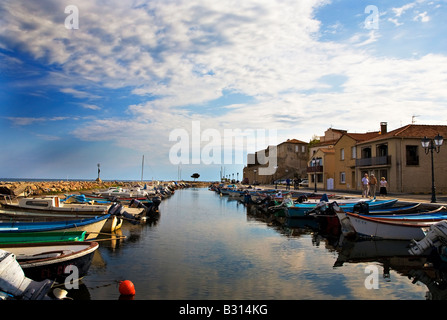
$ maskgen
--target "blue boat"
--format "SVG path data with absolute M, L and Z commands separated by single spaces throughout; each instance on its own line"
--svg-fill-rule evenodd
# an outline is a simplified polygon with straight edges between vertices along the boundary
M 406 214 L 393 214 L 373 215 L 373 216 L 366 214 L 356 214 L 361 217 L 364 216 L 379 220 L 385 221 L 414 222 L 427 222 L 447 220 L 447 212 L 445 207 L 442 206 L 430 211 L 414 213 Z
M 84 231 L 87 233 L 86 240 L 97 237 L 107 220 L 112 215 L 108 214 L 89 218 L 74 220 L 51 221 L 47 222 L 26 222 L 22 221 L 0 222 L 0 234 L 9 233 L 38 232 L 46 233 L 44 232 L 65 231 Z
M 314 203 L 299 203 L 287 208 L 287 212 L 286 213 L 287 217 L 291 218 L 295 218 L 306 217 L 311 213 L 317 208 L 318 204 Z M 368 203 L 370 210 L 386 208 L 391 207 L 399 200 L 396 199 L 392 199 L 388 200 L 372 200 L 362 201 Z M 339 205 L 342 210 L 346 211 L 353 211 L 355 205 L 359 202 L 354 202 L 350 203 L 344 203 Z

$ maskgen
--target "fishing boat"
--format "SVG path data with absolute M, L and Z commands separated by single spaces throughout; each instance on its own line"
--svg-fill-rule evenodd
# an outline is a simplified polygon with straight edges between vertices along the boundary
M 67 277 L 74 280 L 80 279 L 86 275 L 90 267 L 94 253 L 100 245 L 96 242 L 83 241 L 85 242 L 75 241 L 69 242 L 58 242 L 25 244 L 11 244 L 2 246 L 2 250 L 9 252 L 14 254 L 24 272 L 25 276 L 35 281 L 42 281 L 46 279 L 52 280 L 59 283 L 64 283 Z
M 132 198 L 141 199 L 145 199 L 149 197 L 157 195 L 155 189 L 148 189 L 137 187 L 126 188 L 118 187 L 111 187 L 105 190 L 96 191 L 90 194 L 86 194 L 86 196 L 94 198 L 95 197 L 110 199 L 115 198 L 120 199 L 124 198 L 125 199 L 134 199 Z
M 14 233 L 10 232 L 0 233 L 0 245 L 12 244 L 17 243 L 33 243 L 46 242 L 79 241 L 85 241 L 86 231 L 67 231 L 69 232 L 61 231 L 56 231 L 54 232 L 24 232 Z
M 429 227 L 439 221 L 410 221 L 401 219 L 387 220 L 378 219 L 372 216 L 361 215 L 352 213 L 346 212 L 346 217 L 348 217 L 350 223 L 358 236 L 363 237 L 384 239 L 397 240 L 413 240 L 411 239 L 419 240 L 425 237 L 424 228 Z
M 311 203 L 298 203 L 293 206 L 287 208 L 287 216 L 290 218 L 296 218 L 303 217 L 307 216 L 315 210 L 319 204 Z M 369 202 L 365 201 L 371 209 L 376 208 L 386 208 L 391 207 L 399 200 L 395 199 L 388 200 L 370 200 Z M 358 202 L 352 202 L 350 203 L 340 203 L 339 205 L 343 210 L 348 211 L 348 210 L 353 211 L 354 207 Z
M 66 203 L 62 201 L 58 196 L 45 196 L 41 197 L 23 198 L 19 199 L 17 203 L 13 203 L 12 201 L 5 201 L 5 203 L 2 203 L 3 208 L 23 211 L 31 212 L 44 212 L 69 213 L 98 215 L 100 213 L 104 213 L 108 210 L 108 206 L 101 205 L 81 204 Z
M 380 215 L 358 214 L 353 213 L 355 216 L 364 217 L 369 217 L 376 220 L 395 223 L 408 224 L 423 222 L 437 222 L 447 220 L 447 211 L 441 211 L 446 208 L 442 207 L 431 211 L 405 214 L 388 214 Z
M 400 206 L 395 206 L 384 208 L 368 208 L 367 213 L 375 216 L 382 215 L 395 215 L 406 214 L 414 212 L 421 210 L 422 204 L 423 203 L 417 203 L 413 204 Z M 348 212 L 359 213 L 355 211 L 356 208 L 351 209 L 347 208 L 346 211 Z M 442 208 L 438 209 L 442 211 Z
M 53 286 L 53 281 L 46 279 L 39 281 L 35 281 L 25 276 L 24 272 L 13 253 L 0 249 L 0 298 L 3 300 L 50 300 L 50 297 L 47 295 Z
M 100 232 L 110 215 L 109 214 L 89 218 L 74 220 L 51 221 L 47 222 L 32 222 L 16 221 L 0 222 L 0 234 L 30 232 L 43 232 L 66 231 L 85 231 L 87 235 L 86 240 L 95 238 Z

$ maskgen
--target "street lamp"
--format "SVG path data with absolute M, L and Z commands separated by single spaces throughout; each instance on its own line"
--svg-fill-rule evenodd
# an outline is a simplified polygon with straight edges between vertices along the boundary
M 277 173 L 277 169 L 280 167 L 276 166 L 273 168 L 275 169 L 274 174 L 274 179 L 275 189 L 277 189 L 278 183 L 277 179 L 275 178 L 277 178 L 277 174 L 275 173 Z
M 317 159 L 315 157 L 316 152 L 314 149 L 313 154 L 313 159 L 312 159 L 314 166 L 314 191 L 316 194 L 317 190 L 317 166 L 316 168 L 317 164 Z
M 425 154 L 431 153 L 431 160 L 432 182 L 432 192 L 431 201 L 432 203 L 436 203 L 435 187 L 434 176 L 434 169 L 433 150 L 436 150 L 437 154 L 438 153 L 440 152 L 440 147 L 442 146 L 443 142 L 443 137 L 439 135 L 439 132 L 436 137 L 433 138 L 435 139 L 430 139 L 425 136 L 421 141 L 422 146 L 425 150 Z

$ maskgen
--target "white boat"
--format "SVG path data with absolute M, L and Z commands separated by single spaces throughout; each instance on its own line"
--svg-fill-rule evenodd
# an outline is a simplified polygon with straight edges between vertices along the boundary
M 347 212 L 346 215 L 349 219 L 349 221 L 358 236 L 364 237 L 397 240 L 419 240 L 425 237 L 424 229 L 436 223 L 438 221 L 429 221 L 419 222 L 417 221 L 411 222 L 399 220 L 388 220 L 374 219 L 374 216 L 368 217 Z M 346 223 L 345 219 L 343 223 Z M 340 220 L 340 215 L 338 214 Z
M 6 201 L 2 205 L 4 208 L 25 211 L 42 212 L 49 213 L 47 212 L 67 213 L 74 214 L 72 213 L 97 215 L 103 213 L 105 214 L 110 206 L 98 205 L 82 204 L 66 203 L 62 202 L 58 196 L 44 196 L 42 197 L 20 198 L 16 204 L 11 201 Z
M 94 253 L 100 245 L 96 242 L 82 241 L 71 241 L 69 242 L 56 242 L 23 244 L 13 244 L 5 245 L 1 248 L 5 251 L 13 253 L 27 277 L 35 281 L 42 281 L 46 279 L 53 280 L 62 284 L 69 275 L 76 279 L 80 279 L 86 275 L 90 267 Z M 70 273 L 75 267 L 76 272 Z
M 1 293 L 0 298 L 6 300 L 6 299 L 17 300 L 44 300 L 51 299 L 46 295 L 52 287 L 53 281 L 46 279 L 42 281 L 35 281 L 25 276 L 24 272 L 19 263 L 18 263 L 14 254 L 0 249 L 0 291 Z
M 155 190 L 151 189 L 146 189 L 138 187 L 125 188 L 119 187 L 110 187 L 109 189 L 97 191 L 92 194 L 94 194 L 101 197 L 105 197 L 110 198 L 110 197 L 125 198 L 135 198 L 142 197 L 155 196 L 156 192 Z

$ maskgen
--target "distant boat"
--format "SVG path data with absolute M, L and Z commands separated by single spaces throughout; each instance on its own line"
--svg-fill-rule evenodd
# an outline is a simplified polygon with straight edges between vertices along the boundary
M 84 231 L 87 233 L 86 240 L 95 238 L 100 232 L 110 215 L 110 214 L 103 215 L 89 218 L 74 220 L 68 220 L 44 222 L 32 222 L 16 221 L 0 222 L 0 234 L 8 234 L 30 232 L 43 232 L 66 231 Z
M 138 187 L 127 188 L 117 187 L 111 187 L 107 189 L 94 192 L 91 194 L 87 194 L 87 196 L 94 197 L 111 198 L 115 197 L 119 199 L 122 198 L 131 198 L 144 199 L 148 197 L 155 196 L 157 192 L 153 189 L 146 189 Z
M 62 284 L 69 275 L 74 277 L 74 279 L 80 279 L 86 275 L 90 267 L 94 253 L 100 245 L 96 242 L 75 242 L 70 242 L 41 243 L 31 244 L 12 244 L 2 246 L 2 250 L 13 253 L 27 277 L 35 281 L 42 281 L 46 279 L 53 280 Z M 70 268 L 75 266 L 75 270 Z

